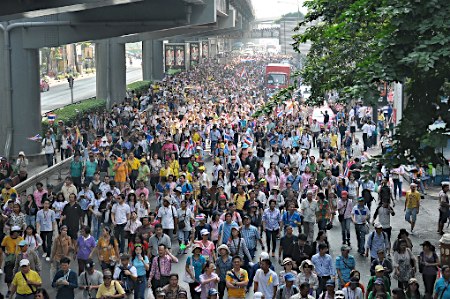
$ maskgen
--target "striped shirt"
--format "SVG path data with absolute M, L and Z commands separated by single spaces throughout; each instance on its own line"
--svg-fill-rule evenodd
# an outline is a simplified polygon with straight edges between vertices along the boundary
M 281 219 L 281 215 L 279 209 L 275 208 L 273 211 L 269 208 L 268 208 L 264 211 L 263 215 L 262 220 L 265 224 L 265 229 L 269 230 L 270 231 L 278 230 L 280 227 L 279 222 L 280 224 Z
M 224 262 L 222 258 L 223 257 L 218 257 L 215 264 L 218 270 L 219 277 L 221 282 L 225 282 L 227 270 L 228 271 L 232 269 L 232 257 L 230 256 L 228 256 L 226 261 Z
M 245 226 L 242 227 L 241 231 L 241 235 L 242 237 L 245 241 L 248 249 L 256 249 L 258 239 L 259 241 L 260 239 L 260 235 L 257 228 L 255 226 L 251 225 L 248 228 Z

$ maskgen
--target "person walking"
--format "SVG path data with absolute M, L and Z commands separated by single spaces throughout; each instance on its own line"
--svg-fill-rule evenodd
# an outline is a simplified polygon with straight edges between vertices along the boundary
M 405 215 L 405 220 L 411 225 L 411 229 L 410 233 L 414 235 L 414 229 L 416 222 L 418 212 L 419 214 L 421 195 L 417 190 L 417 184 L 411 182 L 410 187 L 410 191 L 406 191 L 405 204 L 404 211 L 406 212 Z
M 321 294 L 325 291 L 327 282 L 331 279 L 334 281 L 336 274 L 336 270 L 334 266 L 332 257 L 327 253 L 329 249 L 326 244 L 323 243 L 318 245 L 319 252 L 312 256 L 311 261 L 314 265 L 319 281 L 319 285 L 317 290 L 317 294 Z
M 319 209 L 317 201 L 313 197 L 314 191 L 308 190 L 306 194 L 306 198 L 302 200 L 300 205 L 301 213 L 303 216 L 303 223 L 304 233 L 307 237 L 307 241 L 311 244 L 313 242 L 314 234 L 314 227 L 316 223 L 316 214 Z
M 365 236 L 368 232 L 368 224 L 370 220 L 370 210 L 366 207 L 364 202 L 364 198 L 360 197 L 358 200 L 358 204 L 353 207 L 352 212 L 352 222 L 354 223 L 358 246 L 358 252 L 361 256 L 365 255 L 364 245 L 365 247 Z
M 103 276 L 102 272 L 97 270 L 94 268 L 95 264 L 92 259 L 88 259 L 85 264 L 84 271 L 79 275 L 78 279 L 78 283 L 79 289 L 83 290 L 83 299 L 89 299 L 96 298 L 97 291 L 104 282 L 103 280 Z
M 30 269 L 38 273 L 38 275 L 41 271 L 41 263 L 36 251 L 32 250 L 28 250 L 29 248 L 28 244 L 26 240 L 23 240 L 19 242 L 20 252 L 17 254 L 14 268 L 13 273 L 15 274 L 20 271 L 20 263 L 23 259 L 27 259 L 29 261 L 29 265 Z
M 42 284 L 42 280 L 39 274 L 35 271 L 30 269 L 30 261 L 27 259 L 22 259 L 19 263 L 20 271 L 15 274 L 11 285 L 10 292 L 10 298 L 13 298 L 14 294 L 16 294 L 16 299 L 35 299 L 34 295 L 37 290 Z
M 350 224 L 352 220 L 352 215 L 353 204 L 352 199 L 350 199 L 349 200 L 347 191 L 342 191 L 341 193 L 341 197 L 338 201 L 337 205 L 338 215 L 338 219 L 341 225 L 342 243 L 342 244 L 346 244 L 351 247 L 350 236 Z
M 336 257 L 336 261 L 335 264 L 339 287 L 343 289 L 344 285 L 350 281 L 350 275 L 351 271 L 355 269 L 356 263 L 356 262 L 353 256 L 349 254 L 350 250 L 349 246 L 344 244 L 341 248 L 341 255 Z
M 67 256 L 60 259 L 60 264 L 61 270 L 57 271 L 52 281 L 52 287 L 57 289 L 56 299 L 74 299 L 75 297 L 74 291 L 78 286 L 78 281 L 76 273 L 70 269 L 70 260 Z
M 424 241 L 421 245 L 423 248 L 422 252 L 418 255 L 419 272 L 422 273 L 422 277 L 425 288 L 425 295 L 431 298 L 433 291 L 433 287 L 437 277 L 438 269 L 440 262 L 439 258 L 435 251 L 435 247 L 428 241 Z
M 263 214 L 262 221 L 263 231 L 267 232 L 266 233 L 266 240 L 268 252 L 271 251 L 272 257 L 275 257 L 276 246 L 277 242 L 277 237 L 280 233 L 281 217 L 280 210 L 276 206 L 276 200 L 273 199 L 269 201 L 269 208 L 266 209 Z
M 43 256 L 48 263 L 50 260 L 53 238 L 53 231 L 57 232 L 57 225 L 54 211 L 50 209 L 50 201 L 46 199 L 43 202 L 43 208 L 37 212 L 36 219 L 36 228 L 37 232 L 41 237 L 43 241 L 42 247 L 44 252 Z
M 370 252 L 371 262 L 373 262 L 373 260 L 377 259 L 377 254 L 378 250 L 384 250 L 385 252 L 389 252 L 390 248 L 389 247 L 390 245 L 387 234 L 384 232 L 381 223 L 375 223 L 374 225 L 375 231 L 371 232 L 368 236 L 366 244 L 365 257 L 369 257 L 369 250 Z

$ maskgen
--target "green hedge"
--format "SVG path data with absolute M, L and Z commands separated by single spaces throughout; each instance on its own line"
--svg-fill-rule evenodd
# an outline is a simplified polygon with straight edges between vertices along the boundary
M 133 90 L 137 93 L 142 93 L 147 91 L 150 86 L 151 82 L 152 81 L 138 81 L 127 85 L 127 89 L 129 90 Z
M 81 116 L 85 113 L 98 112 L 103 112 L 106 108 L 106 101 L 102 99 L 98 99 L 94 98 L 87 99 L 73 104 L 70 104 L 61 108 L 54 110 L 53 113 L 56 114 L 56 120 L 53 126 L 54 131 L 56 131 L 57 121 L 62 120 L 65 124 L 70 126 Z M 151 83 L 150 81 L 138 81 L 127 85 L 127 90 L 133 90 L 138 93 L 142 92 L 147 91 Z M 44 117 L 42 123 L 42 135 L 43 137 L 50 127 L 50 123 L 48 121 L 46 117 Z

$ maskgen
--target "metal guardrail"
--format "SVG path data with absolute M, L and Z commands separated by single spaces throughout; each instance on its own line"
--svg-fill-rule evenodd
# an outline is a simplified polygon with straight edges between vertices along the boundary
M 32 176 L 26 180 L 14 186 L 19 195 L 26 191 L 30 188 L 34 189 L 37 182 L 42 182 L 46 186 L 51 178 L 56 174 L 57 176 L 56 180 L 62 181 L 62 174 L 63 170 L 67 170 L 70 164 L 74 157 L 72 156 L 56 164 L 51 167 L 46 169 L 39 173 Z

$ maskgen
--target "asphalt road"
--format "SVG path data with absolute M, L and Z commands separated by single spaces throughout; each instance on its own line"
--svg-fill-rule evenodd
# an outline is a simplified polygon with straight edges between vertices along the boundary
M 65 81 L 60 83 L 51 85 L 49 91 L 41 93 L 41 113 L 44 113 L 71 103 L 71 92 L 68 83 Z M 96 76 L 85 78 L 75 79 L 74 84 L 74 102 L 80 101 L 96 96 Z M 133 61 L 133 65 L 127 65 L 126 80 L 127 84 L 142 80 L 142 70 L 140 61 Z
M 426 195 L 422 202 L 420 212 L 418 216 L 415 234 L 410 236 L 413 243 L 413 254 L 417 256 L 421 250 L 420 244 L 425 240 L 429 240 L 432 244 L 436 245 L 438 255 L 440 255 L 438 243 L 440 236 L 436 233 L 437 213 L 438 202 Z M 354 255 L 356 262 L 356 267 L 361 273 L 361 282 L 366 286 L 370 276 L 370 259 L 362 257 L 357 253 L 356 248 L 357 242 L 355 236 L 354 226 L 351 224 L 351 241 L 353 248 L 350 254 Z M 404 198 L 397 202 L 394 209 L 396 213 L 395 217 L 391 217 L 392 235 L 392 244 L 399 233 L 400 228 L 407 228 L 409 232 L 409 225 L 404 219 Z M 336 256 L 340 254 L 341 238 L 341 228 L 336 216 L 334 226 L 327 234 L 331 248 L 330 253 L 335 261 Z M 42 259 L 43 266 L 42 276 L 43 280 L 43 287 L 47 289 L 51 298 L 55 298 L 56 290 L 51 287 L 49 263 Z M 181 281 L 184 271 L 184 266 L 188 255 L 180 255 L 178 264 L 173 264 L 172 271 L 180 274 L 180 285 L 188 289 L 187 285 Z M 283 269 L 278 263 L 276 258 L 272 258 L 275 268 L 278 273 Z M 172 251 L 175 255 L 178 250 L 178 241 L 173 240 Z M 421 275 L 417 272 L 417 277 L 421 286 L 421 293 L 424 290 Z M 0 282 L 0 292 L 6 294 L 6 288 L 5 284 Z M 77 262 L 73 261 L 70 267 L 77 272 Z M 76 299 L 82 299 L 81 291 L 76 291 Z M 261 251 L 259 246 L 254 262 L 256 262 Z M 392 288 L 397 287 L 397 282 L 392 278 Z M 317 156 L 318 152 L 317 149 L 312 149 L 311 154 Z M 253 291 L 248 294 L 247 298 L 252 298 Z M 375 204 L 373 204 L 372 211 L 372 216 L 375 210 Z M 208 162 L 206 166 L 211 167 L 211 162 Z M 152 201 L 152 209 L 155 205 L 153 199 Z M 270 159 L 266 159 L 266 165 Z M 314 233 L 317 234 L 317 226 Z M 448 226 L 445 231 L 449 231 Z M 0 280 L 4 281 L 0 275 Z

